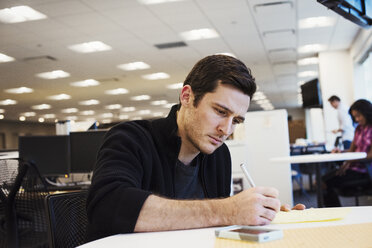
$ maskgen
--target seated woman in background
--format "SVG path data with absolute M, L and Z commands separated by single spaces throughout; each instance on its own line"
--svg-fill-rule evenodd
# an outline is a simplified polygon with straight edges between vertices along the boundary
M 326 189 L 323 196 L 324 198 L 324 203 L 326 207 L 336 207 L 341 206 L 338 196 L 334 188 L 341 188 L 352 181 L 369 180 L 369 174 L 368 176 L 367 166 L 372 166 L 372 161 L 367 161 L 372 159 L 372 104 L 367 100 L 361 99 L 353 103 L 349 110 L 349 113 L 352 117 L 354 123 L 359 123 L 355 130 L 354 138 L 350 147 L 350 148 L 344 152 L 366 152 L 367 156 L 366 159 L 361 160 L 345 161 L 340 168 L 332 171 L 323 176 L 322 180 L 325 185 Z M 366 163 L 362 160 L 367 160 Z

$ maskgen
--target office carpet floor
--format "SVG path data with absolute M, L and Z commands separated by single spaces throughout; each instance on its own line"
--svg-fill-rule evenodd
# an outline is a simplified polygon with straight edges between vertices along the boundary
M 301 191 L 297 190 L 293 191 L 294 205 L 300 203 L 305 204 L 307 208 L 313 207 L 317 207 L 317 200 L 316 193 L 314 190 L 313 192 L 307 191 L 307 195 L 303 194 L 301 194 Z M 355 206 L 355 198 L 353 197 L 340 197 L 340 200 L 343 207 L 350 206 Z M 362 206 L 372 206 L 372 196 L 363 196 L 359 197 L 359 205 Z

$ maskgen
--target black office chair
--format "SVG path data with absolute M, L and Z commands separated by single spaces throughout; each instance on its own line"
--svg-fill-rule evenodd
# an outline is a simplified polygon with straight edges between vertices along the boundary
M 367 168 L 367 170 L 369 177 L 367 178 L 362 179 L 349 182 L 344 184 L 342 188 L 337 188 L 335 189 L 337 193 L 339 196 L 348 197 L 355 197 L 355 205 L 359 207 L 359 197 L 364 196 L 372 196 L 372 165 L 370 161 L 369 163 L 365 163 Z
M 45 197 L 48 193 L 44 182 L 34 164 L 13 159 L 0 162 L 1 185 L 0 197 L 4 211 L 4 218 L 1 223 L 6 237 L 6 241 L 0 241 L 6 243 L 6 247 L 48 247 L 47 238 L 47 228 L 45 211 L 43 202 Z
M 86 209 L 86 205 L 87 191 L 77 191 L 75 192 L 70 192 L 58 194 L 52 194 L 47 196 L 45 201 L 48 217 L 49 231 L 48 235 L 49 241 L 49 247 L 54 248 L 71 248 L 85 243 L 85 239 L 86 227 L 88 223 Z
M 305 195 L 308 199 L 309 197 L 309 196 L 303 186 L 303 176 L 300 169 L 300 165 L 298 164 L 291 164 L 291 173 L 292 181 L 296 182 L 297 184 L 300 188 L 300 193 Z M 292 156 L 301 155 L 303 152 L 304 147 L 298 147 L 292 146 L 294 147 L 290 147 L 290 155 Z

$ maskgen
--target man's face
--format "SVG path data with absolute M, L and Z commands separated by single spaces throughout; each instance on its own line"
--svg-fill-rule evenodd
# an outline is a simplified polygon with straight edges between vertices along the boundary
M 242 123 L 249 106 L 250 97 L 239 90 L 229 85 L 220 84 L 214 92 L 210 93 L 206 93 L 200 101 L 197 107 L 193 107 L 193 102 L 186 110 L 184 127 L 185 131 L 185 138 L 184 142 L 191 148 L 203 152 L 201 153 L 209 154 L 213 153 L 218 147 L 222 145 L 226 138 L 232 134 L 237 124 Z
M 339 105 L 339 101 L 334 100 L 336 101 L 331 101 L 330 103 L 333 108 L 336 109 L 337 109 Z

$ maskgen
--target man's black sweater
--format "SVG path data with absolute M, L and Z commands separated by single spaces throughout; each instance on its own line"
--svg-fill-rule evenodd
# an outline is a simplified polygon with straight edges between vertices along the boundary
M 116 234 L 133 232 L 142 206 L 150 194 L 171 198 L 175 198 L 174 185 L 174 170 L 180 149 L 181 140 L 177 133 L 177 124 L 176 119 L 177 105 L 173 107 L 167 118 L 150 121 L 136 121 L 120 123 L 112 128 L 106 135 L 103 143 L 99 152 L 87 201 L 87 210 L 89 223 L 87 230 L 87 237 L 89 241 Z M 201 164 L 199 173 L 206 198 L 215 198 L 228 197 L 230 193 L 231 181 L 231 159 L 227 146 L 224 144 L 213 153 L 209 155 L 199 153 Z

